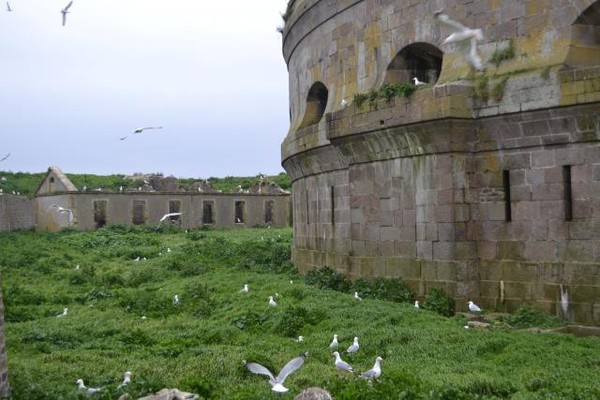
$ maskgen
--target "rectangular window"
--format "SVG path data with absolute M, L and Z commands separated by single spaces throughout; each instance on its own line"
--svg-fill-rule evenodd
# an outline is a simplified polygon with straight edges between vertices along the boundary
M 274 201 L 270 200 L 264 202 L 264 212 L 265 224 L 272 224 L 273 222 L 273 215 Z
M 133 208 L 132 223 L 135 225 L 142 225 L 146 223 L 146 201 L 144 200 L 133 200 Z
M 94 221 L 96 229 L 101 228 L 105 226 L 107 222 L 107 200 L 94 200 L 93 203 Z
M 563 168 L 563 173 L 564 195 L 564 212 L 566 221 L 573 221 L 573 208 L 572 195 L 571 172 L 571 166 L 566 164 Z
M 213 212 L 214 208 L 214 201 L 203 201 L 203 214 L 202 218 L 203 224 L 213 224 L 214 222 Z
M 331 213 L 331 224 L 334 225 L 335 225 L 335 188 L 336 187 L 332 186 L 330 188 L 330 193 Z
M 169 213 L 177 213 L 181 212 L 181 201 L 179 200 L 170 200 L 169 203 Z M 179 215 L 169 216 L 169 222 L 176 225 L 181 223 L 181 216 Z
M 244 223 L 245 221 L 245 202 L 243 201 L 236 201 L 235 204 L 235 223 Z
M 510 170 L 503 170 L 503 181 L 504 197 L 504 201 L 505 221 L 509 222 L 512 221 L 511 193 L 510 192 Z

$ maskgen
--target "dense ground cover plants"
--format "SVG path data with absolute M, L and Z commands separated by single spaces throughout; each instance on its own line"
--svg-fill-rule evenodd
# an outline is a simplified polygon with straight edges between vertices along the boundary
M 600 399 L 600 338 L 583 338 L 554 333 L 540 334 L 512 330 L 502 326 L 486 330 L 464 329 L 465 317 L 440 315 L 449 308 L 443 292 L 422 301 L 431 304 L 431 310 L 413 308 L 414 295 L 398 280 L 348 281 L 330 269 L 298 277 L 290 260 L 291 229 L 202 230 L 150 229 L 116 226 L 92 232 L 63 231 L 58 233 L 13 232 L 0 234 L 0 273 L 6 311 L 6 331 L 12 394 L 14 399 L 81 399 L 87 397 L 78 391 L 74 382 L 81 377 L 87 385 L 106 388 L 95 398 L 114 399 L 126 391 L 136 399 L 165 387 L 190 391 L 210 399 L 291 399 L 307 386 L 327 388 L 336 399 Z M 373 385 L 349 373 L 335 370 L 329 344 L 334 332 L 338 334 L 342 351 L 358 336 L 362 347 L 357 354 L 341 356 L 358 371 L 370 369 L 377 355 L 383 358 L 383 375 Z M 288 394 L 273 393 L 264 377 L 250 374 L 242 367 L 242 360 L 258 362 L 275 371 L 304 351 L 310 352 L 305 365 L 287 379 Z M 539 317 L 532 309 L 517 314 L 515 322 L 523 326 Z M 125 390 L 117 388 L 126 370 L 132 371 L 132 382 Z M 278 307 L 268 307 L 268 296 L 275 296 Z M 359 290 L 365 300 L 357 302 L 351 294 Z M 246 282 L 251 290 L 247 293 L 239 292 Z M 56 318 L 66 306 L 67 317 Z M 180 302 L 173 305 L 173 295 L 177 294 Z M 294 341 L 302 334 L 304 342 Z

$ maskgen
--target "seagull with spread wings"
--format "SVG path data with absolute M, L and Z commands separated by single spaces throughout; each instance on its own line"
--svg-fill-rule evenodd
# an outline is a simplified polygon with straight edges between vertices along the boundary
M 48 213 L 51 209 L 55 209 L 61 214 L 67 214 L 68 216 L 69 225 L 71 225 L 73 221 L 73 213 L 71 209 L 68 209 L 57 205 L 57 204 L 53 204 L 48 207 L 47 211 Z
M 452 33 L 441 43 L 444 45 L 449 45 L 451 51 L 457 51 L 475 70 L 480 71 L 484 69 L 481 58 L 477 53 L 477 43 L 484 40 L 482 29 L 475 29 L 466 27 L 460 23 L 450 19 L 448 15 L 444 14 L 441 10 L 435 13 L 435 18 L 439 24 L 443 25 L 452 30 Z
M 65 26 L 66 22 L 66 17 L 69 9 L 72 5 L 73 1 L 72 0 L 61 10 L 62 16 L 62 26 Z
M 4 157 L 0 159 L 0 163 L 1 162 L 5 160 L 10 157 L 11 153 L 9 153 L 11 152 L 7 153 Z
M 144 127 L 135 129 L 134 131 L 129 134 L 125 136 L 120 138 L 120 140 L 125 140 L 130 135 L 137 134 L 141 133 L 146 130 L 160 129 L 164 128 L 161 126 L 152 127 L 154 126 L 148 126 L 150 127 Z
M 265 376 L 269 377 L 269 382 L 272 386 L 272 390 L 280 393 L 287 392 L 289 389 L 283 386 L 284 382 L 289 375 L 299 369 L 303 364 L 309 353 L 305 352 L 301 355 L 293 359 L 286 364 L 279 373 L 277 377 L 276 377 L 265 367 L 257 363 L 247 363 L 244 359 L 243 362 L 244 367 L 249 371 L 255 374 L 265 375 Z
M 8 12 L 12 12 L 12 9 L 8 1 L 6 2 L 7 10 Z

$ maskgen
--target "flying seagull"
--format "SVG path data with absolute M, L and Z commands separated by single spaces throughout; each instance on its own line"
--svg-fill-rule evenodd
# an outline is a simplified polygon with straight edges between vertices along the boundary
M 247 363 L 244 359 L 243 362 L 244 367 L 249 371 L 255 374 L 260 374 L 269 377 L 269 382 L 272 386 L 273 391 L 282 393 L 290 390 L 283 386 L 285 379 L 292 373 L 299 369 L 303 364 L 309 352 L 305 352 L 301 355 L 293 359 L 286 364 L 279 373 L 277 377 L 274 377 L 272 373 L 265 367 L 257 363 Z
M 450 45 L 450 50 L 459 52 L 475 70 L 480 71 L 484 69 L 481 59 L 477 53 L 477 43 L 485 38 L 484 37 L 481 29 L 473 29 L 464 26 L 460 23 L 451 19 L 441 11 L 435 12 L 435 18 L 440 24 L 450 28 L 453 32 L 441 43 L 444 45 Z
M 338 347 L 338 335 L 334 333 L 333 338 L 329 346 L 330 349 L 337 349 Z
M 473 301 L 468 301 L 468 307 L 471 312 L 480 312 L 482 311 L 480 307 L 476 305 Z
M 358 337 L 354 337 L 354 339 L 353 344 L 349 346 L 349 347 L 346 351 L 347 354 L 355 353 L 359 350 L 359 346 Z
M 73 2 L 72 0 L 61 10 L 62 16 L 62 25 L 65 26 L 66 22 L 66 18 L 68 11 L 71 6 Z
M 100 388 L 96 388 L 86 387 L 84 384 L 84 383 L 83 379 L 78 379 L 76 382 L 80 391 L 84 391 L 87 395 L 92 395 L 100 391 L 102 389 Z
M 12 12 L 12 10 L 10 5 L 8 1 L 6 2 L 7 10 L 8 12 Z
M 73 220 L 73 214 L 72 210 L 56 205 L 58 204 L 53 204 L 48 207 L 47 212 L 51 211 L 50 210 L 50 209 L 55 208 L 59 213 L 64 214 L 68 214 L 69 225 L 70 224 L 72 224 Z
M 335 367 L 341 370 L 350 372 L 354 372 L 354 369 L 346 362 L 341 359 L 339 352 L 336 351 L 332 353 L 335 358 Z
M 368 379 L 377 379 L 381 374 L 381 368 L 380 364 L 383 360 L 382 358 L 378 356 L 375 361 L 373 368 L 367 371 L 360 375 L 360 377 Z
M 163 222 L 169 218 L 171 217 L 180 216 L 184 213 L 181 212 L 171 212 L 173 213 L 169 213 L 165 214 L 161 217 L 157 226 L 156 229 L 158 229 L 162 223 Z
M 129 134 L 125 136 L 120 138 L 120 140 L 125 140 L 129 135 L 133 134 L 137 134 L 141 133 L 146 130 L 157 129 L 161 129 L 164 127 L 160 126 L 155 127 L 149 126 L 151 127 L 144 127 L 135 129 L 134 131 Z
M 10 157 L 11 153 L 9 153 L 11 152 L 7 153 L 4 157 L 0 159 L 0 163 L 1 162 L 5 160 Z M 8 10 L 11 11 L 13 10 Z

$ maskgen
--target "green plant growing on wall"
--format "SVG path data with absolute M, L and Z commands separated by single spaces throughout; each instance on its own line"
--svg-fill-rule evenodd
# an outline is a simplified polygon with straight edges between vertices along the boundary
M 495 51 L 490 58 L 490 62 L 497 67 L 503 62 L 507 60 L 513 59 L 515 56 L 514 40 L 510 39 L 507 46 L 502 48 Z
M 550 75 L 551 68 L 550 66 L 546 66 L 542 71 L 540 75 L 542 79 L 546 80 L 549 79 Z
M 475 97 L 483 102 L 487 102 L 489 98 L 489 92 L 488 85 L 489 79 L 486 75 L 482 74 L 477 77 L 474 88 L 475 92 Z
M 361 109 L 364 104 L 367 100 L 368 99 L 368 95 L 363 93 L 355 93 L 353 96 L 352 104 L 359 109 Z
M 503 97 L 505 92 L 505 88 L 508 80 L 508 77 L 503 77 L 502 79 L 494 84 L 491 91 L 491 95 L 494 100 L 498 102 L 502 100 Z
M 379 91 L 372 90 L 367 94 L 367 98 L 370 110 L 376 110 L 378 109 Z

